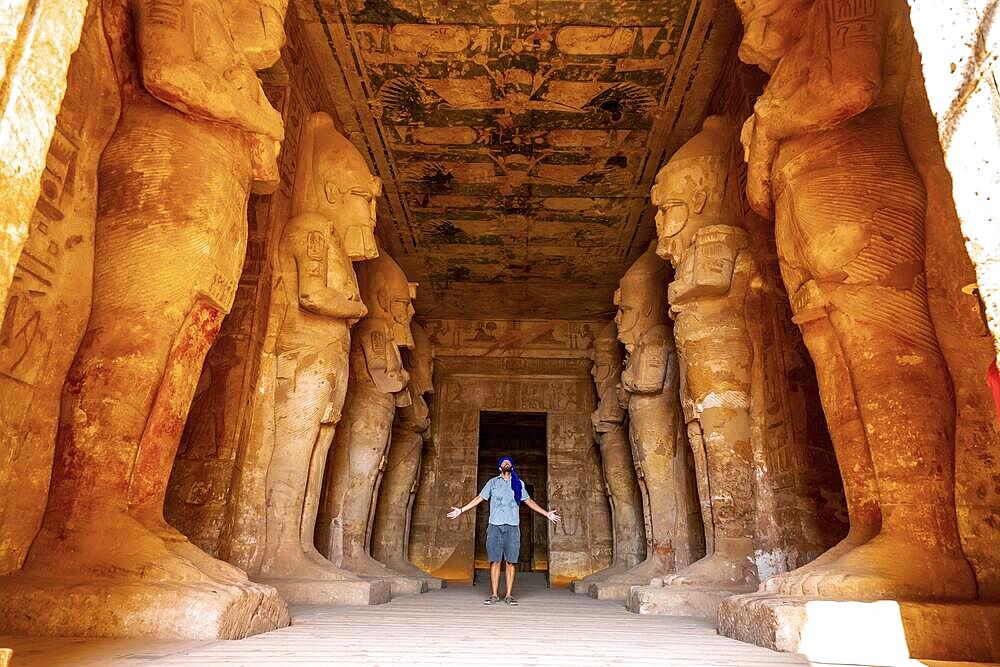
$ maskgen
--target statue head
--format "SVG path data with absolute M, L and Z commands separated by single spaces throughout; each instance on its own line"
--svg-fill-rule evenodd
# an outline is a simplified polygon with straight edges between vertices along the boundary
M 738 220 L 738 194 L 735 186 L 731 186 L 729 178 L 732 152 L 735 145 L 735 128 L 727 116 L 709 116 L 704 122 L 702 130 L 678 150 L 658 173 L 651 194 L 652 203 L 657 206 L 656 227 L 659 240 L 656 253 L 662 258 L 673 262 L 675 266 L 697 231 L 704 226 L 719 224 L 735 224 Z
M 621 346 L 617 336 L 617 329 L 614 322 L 610 322 L 594 340 L 592 355 L 593 364 L 591 372 L 598 395 L 598 407 L 592 414 L 592 422 L 596 432 L 601 433 L 610 430 L 613 424 L 621 423 L 624 418 L 624 411 L 618 403 L 617 389 L 623 365 L 623 356 Z
M 229 0 L 222 4 L 226 13 L 227 23 L 235 45 L 251 67 L 258 71 L 268 68 L 280 59 L 280 50 L 285 42 L 284 23 L 288 0 Z
M 415 298 L 417 283 L 408 282 L 404 272 L 388 254 L 383 252 L 378 254 L 376 258 L 359 265 L 358 278 L 359 289 L 363 302 L 368 309 L 368 318 L 386 320 L 393 343 L 400 347 L 413 348 L 414 344 L 410 326 L 414 310 L 412 303 Z
M 772 73 L 777 63 L 800 38 L 806 21 L 806 15 L 815 0 L 736 0 L 736 5 L 741 15 L 744 31 L 738 55 L 743 62 L 756 65 L 768 73 Z
M 634 262 L 621 279 L 614 296 L 614 304 L 618 307 L 614 322 L 617 326 L 618 338 L 625 346 L 628 352 L 632 352 L 641 335 L 650 328 L 666 322 L 666 305 L 667 265 L 655 254 L 655 242 Z
M 377 199 L 381 194 L 381 180 L 372 175 L 360 152 L 349 140 L 337 131 L 331 116 L 324 112 L 315 112 L 308 118 L 302 131 L 299 160 L 293 189 L 292 214 L 297 215 L 306 212 L 317 213 L 329 219 L 351 261 L 371 260 L 379 255 L 374 233 Z
M 410 325 L 413 342 L 413 346 L 408 355 L 409 363 L 406 370 L 410 373 L 409 385 L 415 394 L 423 395 L 433 393 L 433 374 L 434 352 L 433 344 L 420 324 L 412 319 Z

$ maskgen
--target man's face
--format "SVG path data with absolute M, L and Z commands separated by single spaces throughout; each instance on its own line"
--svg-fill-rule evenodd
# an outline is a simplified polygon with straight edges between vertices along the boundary
M 504 460 L 500 467 L 501 472 L 506 473 L 510 473 L 512 470 L 512 465 L 510 461 Z

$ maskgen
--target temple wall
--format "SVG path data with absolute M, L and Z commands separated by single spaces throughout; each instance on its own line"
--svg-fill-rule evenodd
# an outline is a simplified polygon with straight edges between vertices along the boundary
M 90 308 L 96 210 L 96 174 L 99 157 L 115 126 L 118 110 L 117 90 L 96 2 L 92 2 L 87 12 L 79 46 L 69 63 L 65 98 L 54 98 L 55 109 L 59 111 L 41 175 L 40 195 L 31 211 L 27 239 L 13 269 L 13 278 L 0 325 L 0 575 L 19 568 L 38 529 L 46 504 L 63 383 L 84 331 Z M 65 14 L 64 37 L 74 31 L 73 9 Z M 38 62 L 28 60 L 38 77 L 44 73 Z M 6 146 L 5 154 L 25 154 Z
M 305 120 L 313 111 L 333 108 L 320 81 L 318 63 L 301 36 L 302 26 L 295 12 L 290 12 L 286 21 L 286 42 L 280 63 L 260 74 L 266 95 L 285 120 L 285 138 L 279 160 L 280 186 L 273 195 L 250 197 L 247 254 L 232 311 L 226 316 L 219 335 L 206 359 L 175 463 L 166 500 L 165 515 L 168 521 L 188 536 L 191 541 L 212 555 L 227 558 L 228 554 L 220 552 L 220 540 L 227 526 L 236 521 L 254 521 L 253 517 L 235 517 L 235 512 L 263 511 L 263 476 L 268 468 L 253 459 L 261 454 L 253 445 L 252 418 L 261 351 L 269 312 L 272 254 L 290 210 L 292 185 L 296 168 L 299 138 Z M 233 484 L 259 488 L 259 498 L 251 504 L 231 502 Z
M 593 455 L 594 444 L 590 414 L 596 406 L 589 353 L 593 337 L 601 327 L 600 322 L 538 321 L 511 322 L 495 321 L 429 320 L 424 324 L 436 350 L 433 411 L 434 437 L 425 450 L 410 533 L 409 556 L 414 563 L 441 578 L 469 581 L 473 576 L 476 525 L 473 512 L 452 521 L 444 517 L 451 506 L 463 504 L 477 494 L 476 481 L 479 411 L 547 412 L 548 505 L 559 509 L 564 521 L 549 528 L 549 571 L 551 584 L 561 586 L 610 564 L 612 542 L 610 512 L 597 459 Z

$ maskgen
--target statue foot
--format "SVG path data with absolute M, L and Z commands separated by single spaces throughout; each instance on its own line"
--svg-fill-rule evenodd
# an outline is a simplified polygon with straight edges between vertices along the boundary
M 835 561 L 823 566 L 814 568 L 800 580 L 799 588 L 795 594 L 811 597 L 858 600 L 968 599 L 977 596 L 977 585 L 970 565 L 963 556 L 914 544 L 912 540 L 903 536 L 881 534 L 868 542 L 851 550 Z
M 794 570 L 768 578 L 761 584 L 759 591 L 783 595 L 797 595 L 801 592 L 802 581 L 815 570 L 827 567 L 847 553 L 870 540 L 877 532 L 877 528 L 870 530 L 856 530 L 852 528 L 846 537 L 836 545 L 808 563 Z
M 105 512 L 88 520 L 75 522 L 74 528 L 42 529 L 33 548 L 36 557 L 30 557 L 24 569 L 40 576 L 78 578 L 85 577 L 140 580 L 178 584 L 219 583 L 186 555 L 176 553 L 157 531 L 151 529 L 126 512 Z
M 164 542 L 167 548 L 180 557 L 189 561 L 211 578 L 226 583 L 239 584 L 248 582 L 248 577 L 244 571 L 224 561 L 213 557 L 192 543 L 186 536 L 159 517 L 153 522 L 145 522 Z
M 622 561 L 618 563 L 614 563 L 610 566 L 606 568 L 593 573 L 581 579 L 575 581 L 575 586 L 582 587 L 585 592 L 587 584 L 605 581 L 615 576 L 623 573 L 629 569 L 628 565 Z
M 316 552 L 318 559 L 298 548 L 297 544 L 287 549 L 280 550 L 271 557 L 266 558 L 260 573 L 261 578 L 311 579 L 325 581 L 360 581 L 359 577 L 343 568 L 339 567 Z
M 659 557 L 654 555 L 648 557 L 643 561 L 619 574 L 608 577 L 603 581 L 610 583 L 630 583 L 639 581 L 647 584 L 654 578 L 667 576 L 673 573 L 672 569 L 667 566 Z
M 677 573 L 664 578 L 664 584 L 670 586 L 682 586 L 719 589 L 731 589 L 751 591 L 756 587 L 757 580 L 754 566 L 749 554 L 742 557 L 729 557 L 716 553 L 705 557 L 684 568 Z
M 356 574 L 367 577 L 397 577 L 402 576 L 401 573 L 394 571 L 381 562 L 377 561 L 365 552 L 350 556 L 345 555 L 342 564 L 344 568 Z

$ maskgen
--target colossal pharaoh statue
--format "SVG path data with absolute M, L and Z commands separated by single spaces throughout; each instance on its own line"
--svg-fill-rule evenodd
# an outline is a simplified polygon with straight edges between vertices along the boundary
M 327 457 L 347 391 L 351 326 L 368 313 L 361 299 L 352 263 L 378 257 L 373 231 L 375 224 L 375 201 L 381 186 L 356 148 L 335 129 L 332 117 L 319 111 L 307 119 L 300 141 L 300 152 L 293 192 L 291 218 L 283 231 L 277 250 L 277 265 L 273 273 L 269 328 L 265 348 L 272 348 L 274 357 L 273 442 L 273 451 L 267 472 L 265 542 L 258 580 L 274 585 L 289 603 L 375 603 L 388 601 L 389 591 L 386 583 L 368 582 L 333 565 L 315 549 L 314 536 L 320 494 Z
M 666 265 L 651 246 L 625 273 L 615 294 L 615 304 L 619 307 L 615 319 L 619 339 L 625 346 L 628 357 L 620 379 L 628 412 L 630 445 L 643 503 L 646 533 L 646 556 L 644 562 L 592 585 L 589 592 L 593 597 L 624 600 L 631 585 L 645 585 L 655 577 L 662 577 L 676 571 L 678 545 L 675 541 L 685 508 L 681 495 L 685 486 L 684 470 L 676 459 L 680 444 L 686 445 L 679 399 L 679 376 L 673 334 L 667 319 L 666 299 L 663 294 L 667 276 Z
M 623 366 L 623 357 L 615 323 L 609 323 L 594 340 L 592 358 L 594 363 L 591 371 L 599 399 L 598 408 L 591 414 L 595 437 L 599 444 L 605 484 L 611 509 L 613 526 L 613 560 L 609 567 L 574 582 L 573 592 L 588 592 L 590 585 L 626 571 L 641 562 L 645 555 L 645 541 L 642 503 L 627 435 L 626 414 L 619 402 L 618 387 Z
M 403 352 L 404 367 L 409 375 L 408 391 L 410 395 L 411 405 L 398 408 L 393 422 L 391 440 L 386 458 L 385 470 L 378 488 L 378 495 L 372 528 L 371 551 L 374 558 L 397 572 L 426 580 L 429 588 L 438 589 L 442 588 L 442 580 L 431 576 L 409 561 L 406 551 L 412 506 L 417 488 L 423 445 L 431 436 L 431 422 L 428 402 L 433 391 L 433 345 L 420 325 L 414 320 L 410 324 L 414 347 Z
M 682 398 L 701 497 L 708 555 L 666 579 L 666 588 L 633 589 L 628 606 L 634 610 L 715 617 L 720 597 L 757 588 L 757 576 L 754 564 L 754 503 L 750 414 L 752 347 L 746 324 L 745 304 L 753 267 L 747 232 L 738 226 L 740 218 L 738 194 L 731 170 L 735 130 L 726 117 L 712 116 L 705 121 L 702 131 L 680 148 L 658 174 L 651 198 L 657 209 L 658 255 L 672 263 L 676 272 L 668 290 L 680 365 Z
M 745 0 L 738 2 L 746 30 L 739 55 L 772 75 L 742 133 L 749 167 L 747 193 L 755 211 L 773 219 L 781 269 L 796 321 L 816 366 L 822 399 L 847 496 L 851 530 L 844 541 L 808 565 L 765 582 L 762 589 L 789 594 L 854 599 L 970 598 L 976 595 L 976 581 L 960 547 L 955 510 L 954 471 L 954 403 L 950 379 L 929 317 L 924 259 L 925 191 L 900 134 L 901 101 L 910 45 L 904 0 L 853 2 Z
M 369 313 L 354 329 L 351 341 L 349 383 L 341 427 L 337 430 L 329 460 L 321 505 L 322 516 L 317 533 L 320 547 L 335 564 L 363 577 L 390 580 L 393 595 L 426 591 L 425 580 L 403 576 L 370 557 L 367 548 L 371 518 L 388 447 L 396 408 L 411 404 L 407 386 L 409 375 L 403 367 L 400 347 L 413 348 L 413 340 L 410 328 L 416 284 L 408 282 L 404 273 L 391 257 L 383 252 L 378 258 L 361 265 L 358 275 L 362 297 Z
M 283 41 L 284 0 L 175 0 L 108 0 L 103 3 L 104 25 L 121 89 L 121 118 L 100 162 L 92 313 L 63 392 L 63 409 L 45 518 L 22 571 L 0 584 L 0 628 L 8 632 L 118 636 L 141 635 L 236 638 L 288 623 L 287 609 L 273 588 L 248 582 L 244 573 L 203 553 L 164 521 L 162 511 L 168 478 L 204 357 L 232 303 L 246 248 L 247 203 L 251 190 L 265 192 L 277 183 L 276 157 L 283 132 L 280 115 L 269 105 L 254 71 L 273 64 Z

